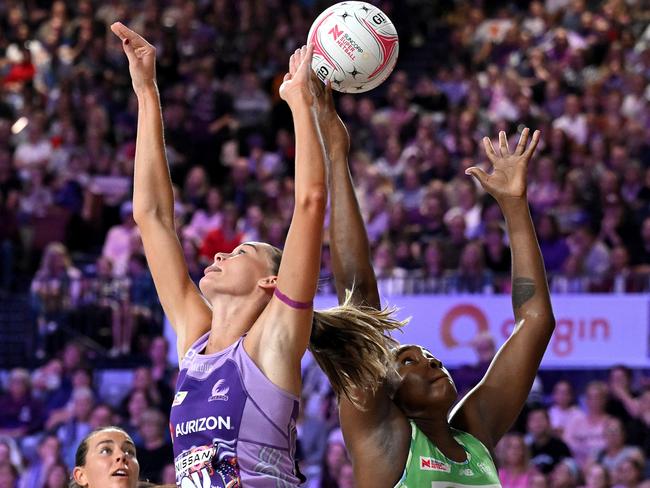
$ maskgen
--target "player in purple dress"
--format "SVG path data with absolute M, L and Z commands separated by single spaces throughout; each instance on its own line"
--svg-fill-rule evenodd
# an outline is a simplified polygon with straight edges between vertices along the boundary
M 183 488 L 228 487 L 291 487 L 299 484 L 294 462 L 295 424 L 301 387 L 300 362 L 309 342 L 313 315 L 312 302 L 317 285 L 327 192 L 323 148 L 316 124 L 316 92 L 323 89 L 313 82 L 310 69 L 312 49 L 305 47 L 291 55 L 289 70 L 280 89 L 280 96 L 288 103 L 294 119 L 296 143 L 295 206 L 283 253 L 270 245 L 262 243 L 244 243 L 229 254 L 218 253 L 196 289 L 190 278 L 174 226 L 173 195 L 165 154 L 160 103 L 155 76 L 155 47 L 119 22 L 110 28 L 122 41 L 138 103 L 138 128 L 135 163 L 133 214 L 141 233 L 146 255 L 162 305 L 177 334 L 177 346 L 181 369 L 172 406 L 170 427 L 173 439 L 177 485 Z

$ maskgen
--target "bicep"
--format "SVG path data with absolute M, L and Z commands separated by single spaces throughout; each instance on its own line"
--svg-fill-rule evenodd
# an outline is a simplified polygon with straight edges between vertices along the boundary
M 177 345 L 180 359 L 192 343 L 209 330 L 211 323 L 211 309 L 200 293 L 195 284 L 191 281 L 181 246 L 175 231 L 158 220 L 152 218 L 149 222 L 139 223 L 140 230 L 147 260 L 162 307 L 177 335 Z

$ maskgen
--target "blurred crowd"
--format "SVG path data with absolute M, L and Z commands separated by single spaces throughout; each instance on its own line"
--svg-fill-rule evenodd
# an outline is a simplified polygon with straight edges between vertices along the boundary
M 311 22 L 329 2 L 306 0 L 76 0 L 5 0 L 0 3 L 0 299 L 15 292 L 29 293 L 38 333 L 35 351 L 43 366 L 31 373 L 18 369 L 7 373 L 0 411 L 0 487 L 63 487 L 76 443 L 91 428 L 108 423 L 123 424 L 138 441 L 142 466 L 163 454 L 171 460 L 165 423 L 175 374 L 163 360 L 162 316 L 130 206 L 137 113 L 121 43 L 106 28 L 115 20 L 123 21 L 155 44 L 169 165 L 175 192 L 178 233 L 192 278 L 197 280 L 216 251 L 227 252 L 246 239 L 282 244 L 292 212 L 294 146 L 290 113 L 277 94 L 290 52 L 305 41 Z M 463 172 L 469 165 L 485 164 L 480 138 L 504 130 L 513 135 L 524 126 L 543 130 L 543 138 L 529 172 L 529 198 L 553 293 L 641 292 L 650 290 L 650 10 L 642 0 L 384 1 L 376 2 L 394 22 L 400 35 L 400 58 L 397 69 L 381 87 L 366 94 L 337 96 L 338 109 L 352 136 L 350 164 L 369 233 L 380 288 L 383 295 L 418 293 L 509 293 L 510 255 L 500 209 Z M 504 487 L 638 486 L 648 471 L 644 459 L 650 452 L 650 391 L 632 383 L 627 370 L 613 370 L 608 384 L 594 383 L 579 391 L 580 405 L 573 404 L 572 383 L 558 382 L 536 403 L 517 433 L 505 437 L 498 453 Z M 351 470 L 337 424 L 335 399 L 321 373 L 306 359 L 304 405 L 300 428 L 302 468 L 315 487 L 353 486 Z M 127 376 L 133 384 L 125 398 L 104 395 L 80 343 L 67 341 L 75 333 L 105 347 L 113 357 L 139 352 L 150 358 Z M 153 462 L 143 471 L 153 480 L 171 480 L 173 468 Z M 327 244 L 323 254 L 323 278 L 331 274 Z M 324 278 L 321 291 L 332 292 L 332 283 Z

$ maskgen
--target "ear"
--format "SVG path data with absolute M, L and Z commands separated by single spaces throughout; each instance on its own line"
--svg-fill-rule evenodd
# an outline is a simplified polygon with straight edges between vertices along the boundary
M 267 276 L 258 280 L 258 286 L 264 290 L 271 293 L 275 290 L 277 283 L 277 275 L 270 275 L 272 276 Z
M 87 478 L 85 472 L 85 470 L 81 467 L 76 466 L 78 467 L 75 467 L 72 473 L 72 478 L 79 486 L 83 487 L 87 486 Z

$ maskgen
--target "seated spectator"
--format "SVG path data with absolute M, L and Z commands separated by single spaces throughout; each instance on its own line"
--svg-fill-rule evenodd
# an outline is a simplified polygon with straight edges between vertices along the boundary
M 492 273 L 485 267 L 483 250 L 479 242 L 475 241 L 466 244 L 461 254 L 458 269 L 451 272 L 448 278 L 448 293 L 454 293 L 490 294 L 494 292 L 493 278 Z
M 483 251 L 485 258 L 485 266 L 494 275 L 495 287 L 498 291 L 503 292 L 506 290 L 506 283 L 510 281 L 510 250 L 505 240 L 504 230 L 501 224 L 496 222 L 491 222 L 486 226 L 483 238 Z
M 38 457 L 34 462 L 30 463 L 29 468 L 20 476 L 19 488 L 41 488 L 45 486 L 50 468 L 56 464 L 61 462 L 61 444 L 59 438 L 54 434 L 46 434 L 40 441 L 37 449 Z
M 571 457 L 571 453 L 567 445 L 559 438 L 554 435 L 551 426 L 548 412 L 545 407 L 532 407 L 527 416 L 527 436 L 526 440 L 530 451 L 531 463 L 541 472 L 545 474 L 549 474 L 558 462 L 565 458 Z
M 43 488 L 69 488 L 69 471 L 65 465 L 61 463 L 55 463 L 50 466 L 46 476 L 46 480 Z
M 160 391 L 161 384 L 169 388 L 171 387 L 170 382 L 174 369 L 168 362 L 169 347 L 169 343 L 164 336 L 156 336 L 152 338 L 149 350 L 149 359 L 151 362 L 150 371 L 152 380 L 156 382 Z
M 610 477 L 607 469 L 599 463 L 593 463 L 584 469 L 585 475 L 585 484 L 580 488 L 610 488 Z
M 597 454 L 596 458 L 597 462 L 604 466 L 607 470 L 610 476 L 613 477 L 619 465 L 625 460 L 632 458 L 638 460 L 642 463 L 644 459 L 643 453 L 638 447 L 628 445 L 627 440 L 627 436 L 622 422 L 619 418 L 610 417 L 607 422 L 605 429 L 605 448 Z
M 18 437 L 33 433 L 39 430 L 42 426 L 44 421 L 42 404 L 32 396 L 30 376 L 27 370 L 18 368 L 12 370 L 9 374 L 7 391 L 0 399 L 0 431 L 0 435 L 7 435 L 13 437 Z
M 625 459 L 619 463 L 612 477 L 612 484 L 613 488 L 640 488 L 643 480 L 643 461 L 632 457 Z
M 551 276 L 556 272 L 560 272 L 566 259 L 569 255 L 569 248 L 564 237 L 560 235 L 556 218 L 552 214 L 544 213 L 537 220 L 536 230 L 546 270 Z
M 74 389 L 67 411 L 67 418 L 63 419 L 58 425 L 53 425 L 52 428 L 56 428 L 56 432 L 62 447 L 62 459 L 67 466 L 74 468 L 76 448 L 91 430 L 89 421 L 94 403 L 94 394 L 89 388 L 85 387 Z
M 222 210 L 223 198 L 219 189 L 215 187 L 210 187 L 205 198 L 205 208 L 199 208 L 194 212 L 190 221 L 183 229 L 183 236 L 191 239 L 199 245 L 204 239 L 207 233 L 214 229 L 221 227 L 223 216 Z
M 55 332 L 60 324 L 65 321 L 69 312 L 79 301 L 81 289 L 81 273 L 72 263 L 65 246 L 57 241 L 48 245 L 43 254 L 40 266 L 36 273 L 31 285 L 31 292 L 33 304 L 37 315 L 38 331 L 38 355 L 44 357 L 47 348 L 52 349 L 52 345 L 46 344 L 46 339 Z
M 158 409 L 148 409 L 142 413 L 140 420 L 139 433 L 142 440 L 138 446 L 138 459 L 140 466 L 140 474 L 143 479 L 154 482 L 160 482 L 162 479 L 162 467 L 161 460 L 166 460 L 173 459 L 173 450 L 165 416 Z
M 139 238 L 139 232 L 133 218 L 133 207 L 131 201 L 125 201 L 120 208 L 120 213 L 121 223 L 111 227 L 106 237 L 102 251 L 102 256 L 107 257 L 112 264 L 114 276 L 120 277 L 125 276 L 128 264 L 128 260 L 133 251 L 138 248 Z
M 472 340 L 471 345 L 476 355 L 476 362 L 472 364 L 462 365 L 454 372 L 454 381 L 460 396 L 470 391 L 482 379 L 490 365 L 496 353 L 496 345 L 493 337 L 489 331 L 485 331 L 476 335 Z
M 550 287 L 551 292 L 556 293 L 585 293 L 589 291 L 590 287 L 590 278 L 582 273 L 582 257 L 577 254 L 570 254 L 563 263 L 562 269 L 562 273 L 556 274 L 552 277 Z
M 611 417 L 607 415 L 605 409 L 607 398 L 607 388 L 604 383 L 597 381 L 591 381 L 585 389 L 585 410 L 579 414 L 572 416 L 565 428 L 563 438 L 573 454 L 576 461 L 580 466 L 584 466 L 590 460 L 594 459 L 598 453 L 606 447 L 605 429 Z
M 337 481 L 344 465 L 349 463 L 348 454 L 340 431 L 333 431 L 330 436 L 327 442 L 321 466 L 321 471 L 320 488 L 338 488 Z
M 500 442 L 504 444 L 501 449 L 502 456 L 498 472 L 500 481 L 503 488 L 526 488 L 530 485 L 530 481 L 534 470 L 530 463 L 530 458 L 528 449 L 521 434 L 512 432 L 505 435 Z
M 632 371 L 627 367 L 623 365 L 617 365 L 610 368 L 608 379 L 608 386 L 609 392 L 606 409 L 608 414 L 618 418 L 622 421 L 625 427 L 638 413 L 639 404 L 636 399 L 637 393 L 632 390 Z
M 10 463 L 6 461 L 0 463 L 0 487 L 7 488 L 14 488 L 18 480 L 18 472 L 16 468 Z
M 16 472 L 20 474 L 23 469 L 23 458 L 19 447 L 14 438 L 4 435 L 0 436 L 0 463 L 8 462 L 15 468 Z
M 629 439 L 630 444 L 638 446 L 642 449 L 646 458 L 650 459 L 650 386 L 646 386 L 642 391 L 637 401 L 637 407 L 635 415 L 628 425 Z
M 237 229 L 237 223 L 238 215 L 237 208 L 232 204 L 224 205 L 223 218 L 220 226 L 209 231 L 205 236 L 200 249 L 200 254 L 206 261 L 212 261 L 216 253 L 229 253 L 242 242 L 242 234 Z
M 129 288 L 125 314 L 124 327 L 121 333 L 121 343 L 120 352 L 124 355 L 129 354 L 134 343 L 134 339 L 138 334 L 149 335 L 159 332 L 162 327 L 162 312 L 151 274 L 148 268 L 145 256 L 139 253 L 135 253 L 129 259 L 127 271 L 128 286 Z M 148 340 L 138 342 L 138 350 L 143 350 Z
M 647 278 L 644 279 L 641 275 L 634 273 L 629 265 L 629 253 L 625 246 L 620 245 L 613 248 L 610 253 L 610 267 L 602 276 L 592 281 L 590 287 L 590 291 L 600 293 L 638 293 L 644 291 L 646 287 Z
M 550 475 L 550 488 L 577 488 L 580 482 L 581 474 L 578 464 L 571 458 L 565 458 L 556 465 Z

